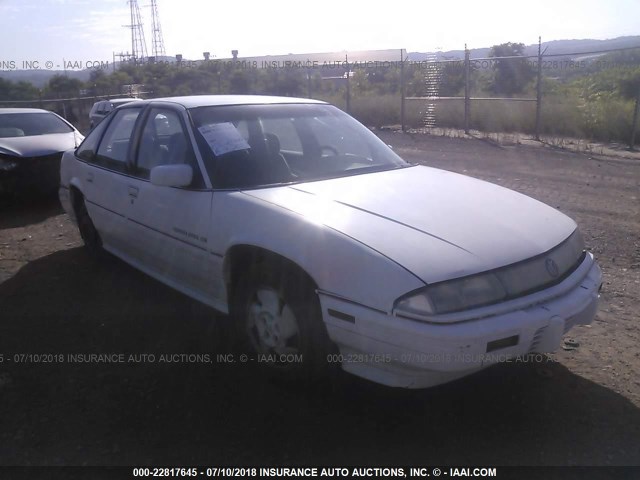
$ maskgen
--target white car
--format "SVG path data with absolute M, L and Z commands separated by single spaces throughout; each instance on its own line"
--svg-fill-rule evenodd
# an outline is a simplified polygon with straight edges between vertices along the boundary
M 557 350 L 565 333 L 576 324 L 590 324 L 596 312 L 602 273 L 585 246 L 575 222 L 556 210 L 519 193 L 462 175 L 407 163 L 359 122 L 327 103 L 304 99 L 251 96 L 194 96 L 151 100 L 123 105 L 96 128 L 76 151 L 67 151 L 62 159 L 60 199 L 90 250 L 104 249 L 168 285 L 230 316 L 249 347 L 250 360 L 268 359 L 284 374 L 307 374 L 337 363 L 346 371 L 385 385 L 418 388 L 447 382 L 514 356 Z

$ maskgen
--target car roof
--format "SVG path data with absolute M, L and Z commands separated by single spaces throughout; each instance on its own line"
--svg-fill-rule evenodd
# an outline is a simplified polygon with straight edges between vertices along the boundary
M 298 104 L 302 103 L 311 104 L 326 104 L 326 102 L 305 98 L 252 95 L 196 95 L 194 96 L 170 97 L 150 99 L 146 102 L 169 102 L 178 104 L 188 108 L 207 106 L 242 105 L 269 104 Z
M 0 108 L 0 114 L 26 113 L 54 113 L 52 112 L 47 110 L 34 108 Z
M 107 102 L 114 103 L 125 103 L 138 101 L 142 101 L 143 99 L 131 97 L 126 97 L 124 98 L 116 98 L 104 100 Z

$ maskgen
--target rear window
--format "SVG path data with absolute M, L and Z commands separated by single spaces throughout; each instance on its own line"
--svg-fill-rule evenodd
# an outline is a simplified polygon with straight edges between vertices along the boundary
M 33 136 L 49 134 L 68 133 L 74 131 L 69 125 L 52 113 L 41 112 L 43 113 L 18 113 L 0 114 L 0 137 L 4 138 L 11 137 Z

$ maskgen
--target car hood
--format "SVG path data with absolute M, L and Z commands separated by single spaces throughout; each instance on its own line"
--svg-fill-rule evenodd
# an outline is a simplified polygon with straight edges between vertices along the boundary
M 503 187 L 462 175 L 423 166 L 407 168 L 273 188 L 244 191 L 249 195 L 302 215 L 309 221 L 325 225 L 346 235 L 377 251 L 407 269 L 427 284 L 481 272 L 518 262 L 548 251 L 570 236 L 577 226 L 569 217 L 538 201 Z
M 76 147 L 83 137 L 75 132 L 52 134 L 18 137 L 0 138 L 0 154 L 9 155 L 19 157 L 27 157 L 42 156 L 64 151 Z

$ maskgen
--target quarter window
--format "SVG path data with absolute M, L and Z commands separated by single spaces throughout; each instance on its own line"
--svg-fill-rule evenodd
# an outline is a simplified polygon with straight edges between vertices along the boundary
M 102 122 L 97 125 L 85 139 L 76 151 L 76 156 L 84 160 L 91 162 L 95 161 L 95 156 L 101 138 L 109 122 Z

